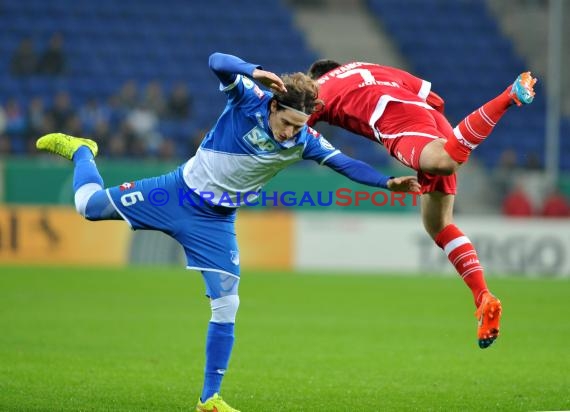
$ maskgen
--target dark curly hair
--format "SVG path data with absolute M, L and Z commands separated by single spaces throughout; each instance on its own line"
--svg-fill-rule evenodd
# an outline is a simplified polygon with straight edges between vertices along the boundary
M 279 110 L 285 109 L 283 105 L 300 111 L 308 115 L 313 113 L 323 107 L 324 102 L 318 98 L 318 84 L 304 73 L 298 72 L 297 73 L 285 74 L 281 76 L 287 90 L 287 93 L 278 92 L 274 93 L 273 99 L 278 102 Z
M 315 80 L 322 76 L 328 72 L 342 65 L 336 61 L 328 59 L 321 59 L 314 62 L 310 67 L 307 74 L 311 78 Z

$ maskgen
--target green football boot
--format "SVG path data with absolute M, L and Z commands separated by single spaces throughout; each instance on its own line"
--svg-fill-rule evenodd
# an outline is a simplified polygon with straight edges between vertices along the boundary
M 50 133 L 39 138 L 36 142 L 37 149 L 47 151 L 61 156 L 69 160 L 72 160 L 74 154 L 80 147 L 85 146 L 89 148 L 95 158 L 98 152 L 98 146 L 96 142 L 90 139 L 74 137 L 61 133 Z

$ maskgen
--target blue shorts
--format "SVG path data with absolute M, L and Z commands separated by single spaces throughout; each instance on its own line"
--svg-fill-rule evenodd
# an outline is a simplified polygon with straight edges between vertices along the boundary
M 187 260 L 187 268 L 203 271 L 213 271 L 236 276 L 240 275 L 239 254 L 235 230 L 236 209 L 210 205 L 201 200 L 199 196 L 189 189 L 182 177 L 182 167 L 172 172 L 161 176 L 134 181 L 107 189 L 107 194 L 117 211 L 133 230 L 156 230 L 161 231 L 175 239 L 183 246 Z

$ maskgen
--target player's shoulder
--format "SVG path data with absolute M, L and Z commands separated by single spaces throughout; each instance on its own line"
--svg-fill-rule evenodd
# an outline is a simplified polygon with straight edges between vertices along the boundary
M 242 76 L 242 81 L 245 91 L 251 95 L 256 97 L 259 100 L 263 100 L 264 98 L 271 97 L 271 92 L 265 91 L 260 88 L 253 80 L 246 76 Z
M 307 125 L 307 126 L 303 128 L 302 132 L 303 134 L 304 140 L 310 141 L 311 140 L 318 140 L 322 135 L 318 131 L 311 127 L 312 126 Z
M 256 106 L 261 104 L 272 97 L 272 93 L 261 89 L 253 80 L 246 76 L 241 75 L 237 82 L 236 87 L 234 87 L 234 105 L 249 105 Z
M 318 131 L 309 126 L 305 127 L 305 136 L 304 140 L 307 145 L 312 147 L 313 146 L 318 146 L 326 150 L 335 150 L 334 146 Z

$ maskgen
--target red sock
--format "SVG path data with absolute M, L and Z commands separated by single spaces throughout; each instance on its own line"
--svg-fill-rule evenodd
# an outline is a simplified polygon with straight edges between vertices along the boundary
M 464 119 L 454 128 L 452 136 L 449 136 L 444 148 L 450 156 L 452 158 L 459 163 L 464 163 L 468 158 L 472 150 L 473 150 L 490 135 L 494 127 L 507 110 L 513 103 L 510 95 L 511 87 L 508 87 L 505 91 L 498 96 L 470 114 Z
M 488 291 L 484 276 L 483 269 L 479 262 L 477 254 L 474 247 L 470 241 L 456 225 L 450 224 L 437 234 L 435 241 L 438 246 L 444 250 L 447 255 L 449 260 L 467 285 L 472 291 L 476 306 L 479 306 L 483 292 Z

